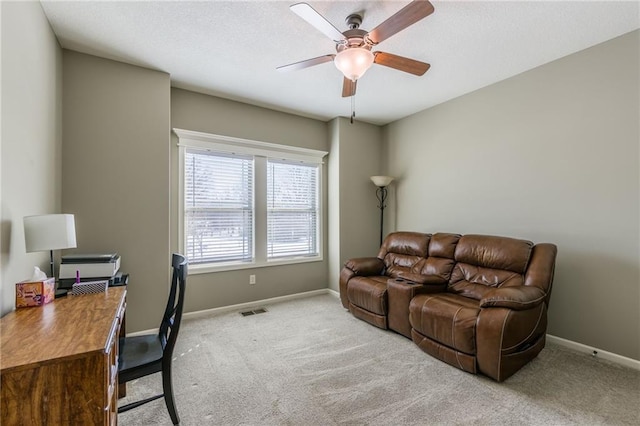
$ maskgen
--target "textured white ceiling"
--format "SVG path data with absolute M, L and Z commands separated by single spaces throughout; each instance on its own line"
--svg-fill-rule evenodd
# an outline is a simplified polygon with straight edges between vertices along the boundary
M 236 1 L 42 2 L 44 10 L 62 46 L 69 49 L 169 72 L 173 86 L 325 120 L 351 114 L 351 100 L 341 97 L 342 76 L 332 63 L 287 73 L 276 72 L 277 66 L 335 52 L 333 42 L 288 9 L 296 1 L 255 1 Z M 640 9 L 638 1 L 624 2 L 565 1 L 541 2 L 433 1 L 434 13 L 373 48 L 430 63 L 432 68 L 421 78 L 375 64 L 359 81 L 355 100 L 357 119 L 378 124 L 385 124 L 543 64 L 618 36 L 640 27 Z M 406 5 L 409 1 L 321 1 L 307 0 L 309 4 L 342 31 L 346 30 L 345 17 L 355 12 L 363 13 L 362 29 L 370 30 Z

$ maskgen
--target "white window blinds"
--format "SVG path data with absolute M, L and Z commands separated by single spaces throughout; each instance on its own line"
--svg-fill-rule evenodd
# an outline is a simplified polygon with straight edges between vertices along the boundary
M 288 257 L 315 256 L 319 255 L 319 166 L 315 164 L 305 164 L 282 160 L 276 160 L 268 159 L 267 164 L 267 259 L 274 259 Z
M 186 254 L 191 264 L 239 261 L 253 261 L 254 193 L 254 159 L 250 156 L 217 153 L 196 149 L 186 149 L 184 164 L 185 193 L 184 202 L 185 225 L 184 229 Z

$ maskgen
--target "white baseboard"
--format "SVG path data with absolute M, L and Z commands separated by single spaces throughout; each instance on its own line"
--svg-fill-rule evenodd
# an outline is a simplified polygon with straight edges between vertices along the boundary
M 326 289 L 328 294 L 329 294 L 339 299 L 340 297 L 340 293 L 338 291 L 331 289 Z
M 261 305 L 277 303 L 297 299 L 315 296 L 325 294 L 334 290 L 324 289 L 310 291 L 266 299 L 227 306 L 192 312 L 183 314 L 183 318 L 189 318 L 190 319 L 233 311 L 260 307 Z
M 596 348 L 576 342 L 555 336 L 547 334 L 547 341 L 575 350 L 582 353 L 586 353 L 598 358 L 606 360 L 627 367 L 637 370 L 640 370 L 640 361 L 613 353 Z

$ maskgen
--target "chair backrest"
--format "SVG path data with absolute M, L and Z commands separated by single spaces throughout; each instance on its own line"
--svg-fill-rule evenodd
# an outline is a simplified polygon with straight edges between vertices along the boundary
M 183 310 L 188 262 L 185 256 L 174 253 L 172 256 L 172 266 L 173 270 L 171 288 L 167 304 L 159 330 L 159 338 L 162 344 L 163 350 L 163 359 L 170 361 L 177 338 L 180 326 Z

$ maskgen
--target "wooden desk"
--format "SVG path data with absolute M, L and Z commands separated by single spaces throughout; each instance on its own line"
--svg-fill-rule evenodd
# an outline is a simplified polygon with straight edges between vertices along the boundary
M 117 404 L 118 338 L 125 309 L 126 287 L 111 287 L 103 293 L 64 297 L 42 307 L 21 308 L 0 319 L 0 422 L 3 426 L 20 425 L 117 425 Z

